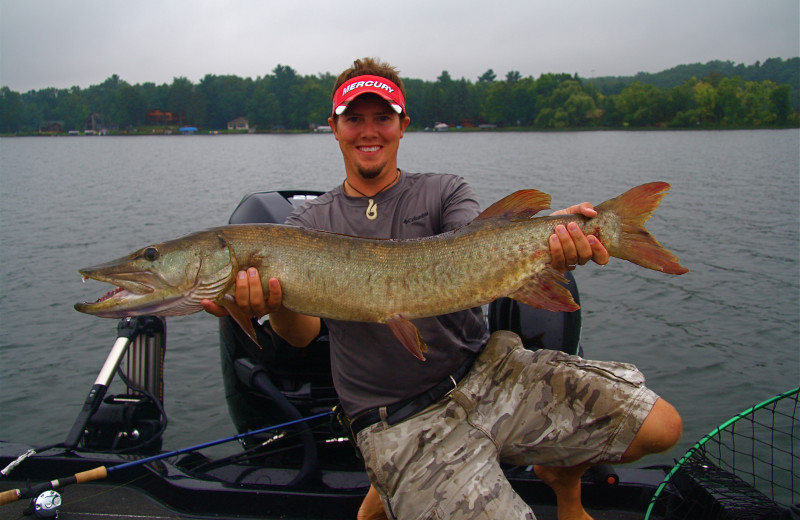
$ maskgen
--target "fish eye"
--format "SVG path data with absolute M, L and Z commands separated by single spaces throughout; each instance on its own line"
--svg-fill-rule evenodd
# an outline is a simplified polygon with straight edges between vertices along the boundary
M 154 247 L 147 247 L 143 252 L 143 256 L 146 260 L 150 261 L 154 261 L 158 259 L 160 255 L 158 250 Z

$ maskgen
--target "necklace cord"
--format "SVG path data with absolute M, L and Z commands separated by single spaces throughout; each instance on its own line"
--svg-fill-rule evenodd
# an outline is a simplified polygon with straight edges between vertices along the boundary
M 344 183 L 359 194 L 364 197 L 375 197 L 387 189 L 395 183 L 398 179 L 400 175 L 399 167 L 396 171 L 396 176 L 386 185 L 373 195 L 369 196 L 365 194 L 356 188 L 345 178 Z
M 394 184 L 400 178 L 400 171 L 399 167 L 396 171 L 396 175 L 394 179 L 370 197 L 365 194 L 356 188 L 345 178 L 343 185 L 343 190 L 346 195 L 346 186 L 348 186 L 364 197 L 368 198 L 368 206 L 365 212 L 365 215 L 368 220 L 373 220 L 377 219 L 377 205 L 374 201 L 374 197 L 375 197 Z

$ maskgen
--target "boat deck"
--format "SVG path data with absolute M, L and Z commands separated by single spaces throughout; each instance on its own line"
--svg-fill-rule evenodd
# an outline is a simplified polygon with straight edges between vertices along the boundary
M 182 513 L 165 507 L 143 492 L 131 487 L 107 484 L 89 483 L 67 487 L 60 491 L 63 503 L 58 516 L 59 520 L 137 520 L 148 519 L 159 520 L 220 519 L 218 515 L 199 515 Z M 595 520 L 643 520 L 644 514 L 640 512 L 635 512 L 592 508 L 587 510 Z M 27 499 L 0 507 L 0 520 L 27 520 L 35 517 L 22 514 L 31 502 Z M 557 520 L 556 508 L 551 505 L 533 505 L 537 520 Z M 0 483 L 0 491 L 24 487 L 24 482 L 3 479 Z M 321 516 L 316 518 L 341 518 L 341 510 L 330 516 Z M 225 518 L 238 519 L 256 518 L 249 516 L 234 516 Z M 290 516 L 270 517 L 293 520 Z M 297 520 L 308 517 L 297 516 Z M 355 520 L 355 511 L 351 517 Z

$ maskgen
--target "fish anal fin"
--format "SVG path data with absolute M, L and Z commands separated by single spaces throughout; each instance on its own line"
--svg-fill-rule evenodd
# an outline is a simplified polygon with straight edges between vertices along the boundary
M 508 297 L 534 307 L 556 312 L 564 311 L 571 312 L 581 308 L 573 299 L 571 292 L 564 285 L 570 282 L 560 273 L 551 267 L 547 267 L 528 281 L 518 289 L 512 293 Z
M 421 361 L 425 361 L 424 352 L 427 352 L 427 346 L 422 338 L 420 333 L 416 326 L 410 321 L 398 316 L 387 319 L 386 324 L 401 343 L 411 354 Z
M 226 309 L 231 317 L 242 329 L 253 342 L 261 349 L 263 349 L 258 340 L 257 335 L 252 322 L 251 316 L 244 312 L 241 308 L 237 306 L 232 296 L 227 295 L 218 303 Z
M 484 210 L 475 220 L 487 219 L 501 217 L 508 218 L 525 219 L 530 218 L 540 211 L 550 208 L 551 195 L 532 189 L 520 190 L 513 193 L 496 202 Z

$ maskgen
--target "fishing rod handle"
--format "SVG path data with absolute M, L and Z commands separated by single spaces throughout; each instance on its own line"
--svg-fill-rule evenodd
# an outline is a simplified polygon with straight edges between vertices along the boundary
M 103 479 L 107 476 L 107 469 L 104 465 L 93 469 L 77 473 L 69 477 L 55 480 L 24 489 L 13 489 L 0 493 L 0 506 L 15 502 L 22 498 L 31 498 L 36 496 L 45 491 L 58 489 L 76 483 L 83 483 Z
M 6 491 L 0 493 L 0 506 L 12 503 L 18 501 L 21 493 L 19 489 L 13 489 Z

